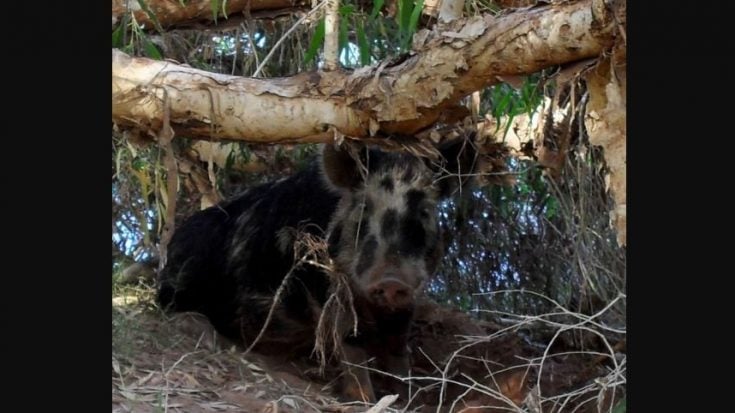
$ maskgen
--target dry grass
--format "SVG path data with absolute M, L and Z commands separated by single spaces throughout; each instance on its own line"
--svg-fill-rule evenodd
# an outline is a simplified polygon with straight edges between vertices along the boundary
M 299 379 L 293 366 L 278 365 L 278 361 L 255 355 L 244 358 L 242 349 L 231 345 L 219 337 L 201 316 L 186 313 L 169 319 L 146 301 L 138 299 L 135 304 L 123 304 L 120 299 L 113 307 L 113 397 L 113 411 L 160 412 L 176 411 L 187 412 L 212 411 L 322 411 L 323 407 L 337 404 L 319 385 Z
M 420 344 L 414 346 L 414 359 L 423 358 L 426 369 L 416 362 L 411 376 L 398 378 L 409 386 L 409 401 L 386 398 L 375 405 L 340 403 L 332 396 L 328 379 L 320 380 L 300 365 L 253 353 L 243 356 L 243 349 L 221 339 L 201 316 L 186 314 L 168 318 L 151 304 L 151 290 L 141 286 L 117 291 L 113 308 L 113 412 L 186 412 L 237 411 L 260 412 L 332 412 L 385 411 L 432 412 L 454 411 L 479 412 L 615 412 L 625 395 L 626 358 L 618 342 L 610 342 L 611 335 L 624 338 L 626 331 L 608 326 L 599 320 L 626 297 L 621 295 L 602 311 L 591 316 L 573 312 L 554 302 L 556 311 L 534 316 L 498 314 L 501 324 L 477 328 L 477 323 L 462 313 L 429 306 L 431 313 L 418 314 L 421 323 L 452 330 L 449 338 L 445 331 L 421 335 Z M 571 332 L 598 336 L 605 350 L 565 350 L 558 347 L 561 337 Z M 547 330 L 552 337 L 544 343 L 528 343 L 524 331 Z M 470 332 L 474 329 L 479 334 L 455 334 L 462 331 Z

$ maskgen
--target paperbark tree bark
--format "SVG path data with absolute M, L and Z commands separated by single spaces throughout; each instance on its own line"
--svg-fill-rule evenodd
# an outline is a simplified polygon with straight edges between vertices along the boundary
M 379 132 L 413 134 L 441 120 L 444 112 L 470 93 L 498 82 L 498 77 L 534 73 L 544 68 L 597 56 L 614 43 L 618 22 L 607 7 L 595 7 L 600 1 L 585 0 L 511 12 L 497 19 L 489 15 L 455 20 L 447 25 L 436 25 L 433 30 L 421 30 L 414 38 L 414 53 L 402 59 L 384 62 L 352 71 L 311 72 L 279 79 L 251 79 L 206 72 L 170 62 L 133 57 L 113 49 L 113 121 L 121 127 L 136 129 L 155 136 L 162 126 L 165 111 L 176 135 L 204 139 L 223 139 L 275 143 L 298 142 L 324 142 L 341 135 L 359 138 L 374 135 Z

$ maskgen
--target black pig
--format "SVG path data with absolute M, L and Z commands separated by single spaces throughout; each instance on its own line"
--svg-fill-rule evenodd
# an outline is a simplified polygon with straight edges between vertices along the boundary
M 360 364 L 373 357 L 377 368 L 402 376 L 408 372 L 407 338 L 416 295 L 437 266 L 442 254 L 436 210 L 437 202 L 450 194 L 473 169 L 476 155 L 469 141 L 461 141 L 440 149 L 445 159 L 440 164 L 409 155 L 364 148 L 359 150 L 358 162 L 344 150 L 326 144 L 320 161 L 314 161 L 304 170 L 288 178 L 255 187 L 232 199 L 194 214 L 177 229 L 168 247 L 167 262 L 159 277 L 157 300 L 161 306 L 172 311 L 195 311 L 205 314 L 219 332 L 229 338 L 250 343 L 258 336 L 269 313 L 275 292 L 294 265 L 293 228 L 327 239 L 328 252 L 337 268 L 349 275 L 349 284 L 358 316 L 357 334 L 346 333 L 342 345 L 342 359 L 350 364 Z M 294 270 L 263 337 L 258 341 L 257 351 L 274 353 L 307 354 L 313 349 L 317 322 L 330 290 L 330 278 L 319 268 L 306 264 Z M 348 367 L 342 382 L 342 394 L 349 399 L 374 400 L 376 395 L 367 370 Z

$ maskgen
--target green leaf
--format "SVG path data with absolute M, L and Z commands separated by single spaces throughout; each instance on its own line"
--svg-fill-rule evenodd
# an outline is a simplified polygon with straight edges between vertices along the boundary
M 501 190 L 499 186 L 493 186 L 491 187 L 490 188 L 490 197 L 493 204 L 493 205 L 498 206 L 503 203 Z
M 494 111 L 496 116 L 501 116 L 507 113 L 506 109 L 510 103 L 511 95 L 510 93 L 506 93 L 506 94 L 502 96 L 500 100 L 497 104 Z
M 305 54 L 304 61 L 308 62 L 314 59 L 317 55 L 319 49 L 323 43 L 325 35 L 325 22 L 323 17 L 317 25 L 312 38 L 308 49 Z
M 127 44 L 122 47 L 121 50 L 122 51 L 127 54 L 133 54 L 134 52 L 134 48 L 132 44 Z
M 250 161 L 252 154 L 250 149 L 248 145 L 244 143 L 240 143 L 238 144 L 239 154 L 240 156 L 245 163 L 250 162 Z
M 133 169 L 137 171 L 141 171 L 145 169 L 146 165 L 146 162 L 142 159 L 138 157 L 137 157 L 133 159 L 132 164 Z
M 373 20 L 376 18 L 383 6 L 385 0 L 376 0 L 373 4 L 373 8 L 370 15 L 370 19 Z
M 341 58 L 342 52 L 347 46 L 348 42 L 348 21 L 346 18 L 342 18 L 339 23 L 338 44 L 338 48 L 339 52 L 338 55 L 338 59 Z M 349 56 L 347 56 L 348 63 L 350 60 Z M 348 54 L 349 54 L 349 49 L 347 50 Z
M 527 195 L 531 192 L 530 187 L 526 182 L 520 181 L 519 182 L 517 185 L 519 192 L 522 195 Z
M 358 47 L 360 55 L 360 59 L 361 65 L 365 66 L 370 64 L 371 60 L 370 45 L 368 41 L 362 24 L 356 24 Z
M 219 15 L 220 1 L 222 0 L 210 0 L 210 5 L 213 17 L 215 24 L 217 23 L 218 13 Z
M 154 13 L 152 11 L 144 0 L 137 0 L 140 6 L 146 13 L 153 23 L 154 26 L 159 33 L 163 33 L 163 29 Z
M 624 398 L 613 410 L 612 413 L 625 413 L 626 411 L 626 402 Z
M 226 159 L 225 166 L 224 168 L 225 172 L 230 172 L 234 163 L 236 156 L 235 150 L 231 150 L 228 154 Z
M 505 142 L 506 137 L 509 130 L 512 125 L 513 120 L 516 115 L 515 114 L 511 112 L 508 117 L 503 135 L 502 140 L 502 142 Z
M 408 30 L 409 46 L 410 44 L 410 40 L 413 35 L 416 31 L 417 26 L 422 10 L 423 10 L 424 0 L 419 0 L 415 5 L 408 24 Z
M 399 0 L 399 19 L 398 23 L 401 34 L 405 35 L 410 21 L 410 17 L 413 9 L 413 0 Z
M 558 202 L 555 197 L 551 196 L 548 196 L 545 211 L 545 215 L 547 219 L 552 219 L 556 214 L 558 210 Z
M 162 56 L 160 52 L 154 44 L 147 37 L 143 37 L 143 44 L 144 50 L 146 55 L 151 58 L 157 60 L 162 60 Z
M 124 26 L 125 25 L 121 24 L 113 31 L 112 36 L 112 47 L 115 48 L 119 48 L 123 46 L 123 36 Z
M 345 5 L 340 7 L 339 11 L 341 16 L 345 17 L 349 17 L 354 13 L 354 9 L 355 9 L 354 5 Z

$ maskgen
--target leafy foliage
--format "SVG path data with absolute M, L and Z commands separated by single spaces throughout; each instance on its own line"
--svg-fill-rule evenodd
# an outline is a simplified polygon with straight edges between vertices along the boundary
M 112 47 L 117 48 L 128 54 L 141 55 L 154 59 L 159 60 L 163 58 L 161 53 L 158 48 L 151 39 L 150 35 L 146 33 L 145 28 L 137 22 L 133 14 L 125 14 L 117 28 L 112 31 Z M 153 17 L 151 18 L 160 29 L 160 26 L 147 5 L 142 8 Z M 143 0 L 139 0 L 143 6 L 145 4 Z
M 405 53 L 410 50 L 412 38 L 417 30 L 424 4 L 424 0 L 397 0 L 398 10 L 393 16 L 388 16 L 384 10 L 385 0 L 373 1 L 370 13 L 366 13 L 359 2 L 351 0 L 342 2 L 340 9 L 339 38 L 339 52 L 342 64 L 347 67 L 356 67 L 369 65 L 390 56 Z M 317 23 L 305 57 L 306 61 L 318 61 L 318 52 L 324 44 L 324 18 Z

